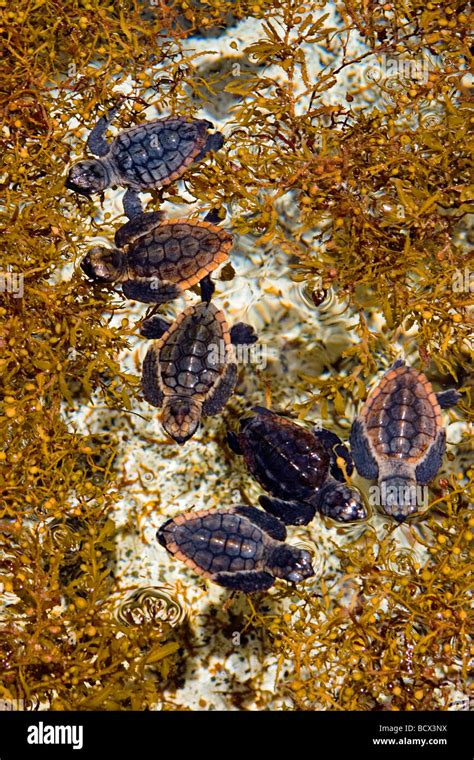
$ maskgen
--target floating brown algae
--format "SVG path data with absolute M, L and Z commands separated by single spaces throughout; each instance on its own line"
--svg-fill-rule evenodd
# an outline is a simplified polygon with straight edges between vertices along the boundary
M 226 206 L 243 263 L 262 250 L 271 272 L 286 254 L 285 281 L 331 297 L 313 300 L 315 322 L 324 327 L 324 309 L 339 304 L 348 342 L 332 354 L 302 321 L 296 338 L 265 329 L 269 344 L 282 350 L 265 370 L 241 373 L 242 394 L 228 405 L 227 422 L 269 394 L 278 406 L 309 420 L 316 414 L 342 435 L 366 396 L 371 379 L 403 352 L 440 388 L 456 385 L 463 397 L 451 420 L 469 419 L 472 281 L 467 252 L 473 186 L 470 172 L 472 107 L 465 75 L 470 58 L 467 3 L 400 0 L 384 3 L 211 0 L 205 4 L 179 0 L 170 3 L 34 1 L 14 10 L 0 1 L 3 53 L 0 65 L 1 121 L 4 158 L 2 192 L 0 475 L 0 698 L 56 709 L 134 709 L 183 707 L 175 682 L 176 671 L 210 663 L 218 680 L 226 657 L 233 663 L 222 698 L 227 709 L 288 707 L 304 709 L 449 709 L 455 693 L 468 694 L 472 623 L 468 602 L 472 564 L 468 553 L 474 526 L 468 510 L 472 485 L 467 428 L 458 425 L 440 476 L 432 483 L 429 508 L 414 522 L 400 528 L 375 513 L 365 528 L 321 537 L 326 559 L 322 576 L 298 590 L 280 583 L 262 598 L 221 600 L 188 576 L 160 578 L 180 585 L 193 625 L 199 618 L 206 651 L 163 619 L 145 627 L 120 625 L 116 617 L 116 597 L 134 591 L 116 555 L 133 530 L 174 515 L 181 505 L 166 502 L 159 477 L 148 483 L 140 466 L 132 477 L 121 465 L 123 435 L 105 437 L 78 419 L 96 408 L 130 426 L 139 403 L 139 368 L 131 370 L 123 358 L 134 344 L 136 330 L 122 300 L 105 286 L 89 288 L 77 267 L 96 235 L 111 237 L 123 219 L 112 206 L 110 189 L 96 202 L 76 198 L 63 186 L 68 166 L 85 156 L 85 137 L 99 116 L 124 92 L 128 97 L 116 119 L 119 130 L 168 113 L 200 118 L 223 84 L 220 67 L 199 73 L 204 54 L 193 51 L 197 34 L 208 34 L 206 49 L 219 48 L 218 34 L 226 35 L 234 57 L 243 56 L 249 67 L 224 66 L 229 107 L 223 126 L 226 144 L 210 161 L 192 168 L 183 183 L 151 193 L 151 207 L 165 203 L 181 216 Z M 251 483 L 224 452 L 196 461 L 187 449 L 189 475 L 177 474 L 184 496 L 192 498 L 211 471 L 222 483 L 219 499 L 230 498 L 232 487 L 251 492 Z M 247 45 L 229 24 L 252 22 L 258 35 Z M 222 452 L 225 426 L 219 421 L 207 430 L 209 443 Z M 180 462 L 179 455 L 146 429 L 147 445 Z M 278 298 L 286 315 L 294 309 L 274 287 L 258 306 L 265 319 L 265 298 Z M 129 500 L 130 519 L 118 521 L 120 499 Z M 302 354 L 306 362 L 283 370 L 285 359 Z M 197 709 L 208 709 L 210 698 L 201 696 Z M 407 62 L 421 62 L 414 76 Z M 147 498 L 135 504 L 135 490 Z M 250 674 L 239 676 L 243 661 Z

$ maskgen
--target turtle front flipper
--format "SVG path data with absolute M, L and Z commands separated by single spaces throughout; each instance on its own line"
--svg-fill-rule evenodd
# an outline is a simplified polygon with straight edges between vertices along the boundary
M 161 407 L 163 402 L 163 393 L 159 384 L 159 358 L 153 345 L 148 351 L 143 362 L 141 384 L 144 397 L 147 402 L 156 407 Z
M 93 155 L 101 157 L 105 156 L 109 151 L 109 146 L 106 141 L 105 134 L 109 126 L 115 117 L 120 107 L 120 104 L 111 109 L 108 113 L 100 118 L 90 133 L 87 140 L 87 146 Z
M 126 298 L 144 303 L 148 303 L 163 304 L 176 299 L 182 294 L 182 290 L 176 284 L 159 280 L 155 278 L 138 278 L 123 282 L 122 287 L 122 292 Z
M 244 571 L 228 573 L 229 572 L 222 572 L 214 575 L 212 579 L 214 582 L 228 589 L 241 591 L 245 593 L 250 593 L 268 590 L 274 583 L 275 579 L 271 574 L 265 571 L 257 571 Z
M 196 162 L 200 160 L 205 157 L 208 153 L 212 151 L 216 152 L 218 150 L 223 146 L 224 142 L 224 137 L 220 132 L 215 132 L 215 133 L 208 135 L 205 143 L 202 149 L 194 159 Z M 212 122 L 208 122 L 208 124 L 212 129 L 213 125 Z
M 352 457 L 348 448 L 336 434 L 324 428 L 314 427 L 313 432 L 314 436 L 323 444 L 330 457 L 330 473 L 335 479 L 341 482 L 345 482 L 344 472 L 337 463 L 338 458 L 344 459 L 347 476 L 351 476 L 354 469 L 354 465 Z
M 437 393 L 436 395 L 439 406 L 443 409 L 449 408 L 456 405 L 463 395 L 458 391 L 454 389 L 450 389 L 445 391 Z
M 327 484 L 311 498 L 311 503 L 321 514 L 334 520 L 343 523 L 359 521 L 368 518 L 368 513 L 364 503 L 358 492 L 333 478 L 329 478 Z
M 206 398 L 202 407 L 202 412 L 203 416 L 212 416 L 221 412 L 232 395 L 237 381 L 237 365 L 234 363 L 229 363 L 221 376 L 217 382 L 214 388 Z
M 245 517 L 262 530 L 276 540 L 280 541 L 284 541 L 286 537 L 286 530 L 284 524 L 274 516 L 266 513 L 252 506 L 241 505 L 233 508 L 234 512 Z
M 273 497 L 263 495 L 259 497 L 259 503 L 265 511 L 282 521 L 286 525 L 306 525 L 313 519 L 316 513 L 316 508 L 308 502 L 300 501 L 287 501 Z
M 446 447 L 446 434 L 444 430 L 440 430 L 437 435 L 435 440 L 431 446 L 427 451 L 423 459 L 415 469 L 416 482 L 421 485 L 426 485 L 435 477 L 441 466 Z
M 158 226 L 163 219 L 165 213 L 158 211 L 148 212 L 135 214 L 130 220 L 119 228 L 115 234 L 115 245 L 119 248 L 123 248 L 133 242 L 138 238 L 149 233 Z
M 143 337 L 151 339 L 159 339 L 168 331 L 172 324 L 159 315 L 154 315 L 143 322 L 139 331 Z
M 143 206 L 139 195 L 137 191 L 127 188 L 122 200 L 123 209 L 125 214 L 129 220 L 131 220 L 140 215 L 144 213 L 143 210 Z
M 370 450 L 369 443 L 361 422 L 360 418 L 356 418 L 353 423 L 350 436 L 350 443 L 352 455 L 358 473 L 363 477 L 370 480 L 377 480 L 379 471 L 377 462 Z
M 243 322 L 238 322 L 230 330 L 231 343 L 235 346 L 240 345 L 250 345 L 255 343 L 259 339 L 253 327 Z

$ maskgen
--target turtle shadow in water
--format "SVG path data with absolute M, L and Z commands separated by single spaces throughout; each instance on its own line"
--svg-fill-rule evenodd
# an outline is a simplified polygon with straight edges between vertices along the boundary
M 246 622 L 250 612 L 246 595 L 241 592 L 227 592 L 223 590 L 219 602 L 208 601 L 200 612 L 200 628 L 196 635 L 200 641 L 199 657 L 214 661 L 221 666 L 214 676 L 215 688 L 211 690 L 225 702 L 225 707 L 240 709 L 254 709 L 260 687 L 259 680 L 263 672 L 262 667 L 265 658 L 272 649 L 267 631 L 262 627 L 250 627 L 246 629 Z M 268 615 L 281 613 L 281 602 L 272 595 L 265 592 L 259 592 L 251 595 L 254 602 L 259 604 L 261 612 Z

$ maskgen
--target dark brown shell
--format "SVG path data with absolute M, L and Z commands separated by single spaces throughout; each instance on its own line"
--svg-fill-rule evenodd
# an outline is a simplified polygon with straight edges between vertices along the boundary
M 128 248 L 127 253 L 129 280 L 138 277 L 155 277 L 160 280 L 177 284 L 184 290 L 199 282 L 227 259 L 232 245 L 232 236 L 223 229 L 208 222 L 188 219 L 179 219 L 158 224 L 151 232 L 137 238 Z
M 376 458 L 402 459 L 406 462 L 417 463 L 422 460 L 442 428 L 441 411 L 435 394 L 430 383 L 424 374 L 405 365 L 393 369 L 383 376 L 379 384 L 368 397 L 361 414 L 361 420 L 371 445 L 373 453 Z
M 277 497 L 285 499 L 303 499 L 312 496 L 327 479 L 329 470 L 329 456 L 323 445 L 318 441 L 312 432 L 286 418 L 273 414 L 258 414 L 241 422 L 242 428 L 238 436 L 238 441 L 250 472 L 265 489 Z

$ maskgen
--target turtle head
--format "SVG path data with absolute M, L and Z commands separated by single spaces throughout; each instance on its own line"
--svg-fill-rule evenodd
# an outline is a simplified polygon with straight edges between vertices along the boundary
M 317 494 L 317 508 L 322 514 L 339 522 L 351 522 L 365 519 L 368 515 L 365 505 L 359 492 L 343 483 L 338 482 L 334 479 L 330 478 L 328 484 Z
M 272 552 L 268 561 L 267 565 L 274 576 L 293 582 L 299 582 L 314 575 L 314 570 L 311 563 L 311 556 L 308 551 L 283 543 L 276 546 Z
M 402 522 L 426 502 L 424 496 L 422 487 L 418 486 L 415 478 L 399 476 L 394 476 L 381 479 L 380 484 L 380 503 L 385 513 L 391 516 L 398 522 Z
M 105 166 L 101 160 L 83 160 L 74 164 L 71 168 L 65 183 L 67 188 L 72 190 L 77 193 L 89 196 L 94 193 L 99 193 L 109 186 L 109 177 Z
M 182 444 L 194 435 L 199 425 L 201 414 L 201 404 L 189 398 L 183 397 L 171 397 L 165 401 L 161 422 L 165 430 L 177 443 Z
M 89 278 L 98 282 L 107 283 L 111 283 L 120 280 L 127 270 L 126 263 L 126 257 L 124 253 L 118 249 L 110 249 L 100 246 L 98 246 L 91 249 L 84 258 L 81 263 L 81 267 L 84 272 Z

